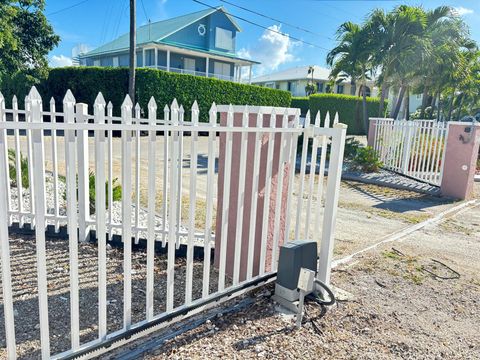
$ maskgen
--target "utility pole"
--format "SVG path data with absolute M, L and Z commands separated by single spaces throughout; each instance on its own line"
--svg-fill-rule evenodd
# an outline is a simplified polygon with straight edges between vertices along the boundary
M 129 60 L 129 88 L 128 92 L 133 104 L 135 104 L 135 79 L 136 57 L 136 0 L 130 0 L 130 37 Z

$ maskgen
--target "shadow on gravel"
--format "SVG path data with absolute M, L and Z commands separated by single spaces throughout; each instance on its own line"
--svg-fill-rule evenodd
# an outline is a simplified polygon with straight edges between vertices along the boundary
M 402 213 L 410 211 L 424 211 L 430 207 L 437 206 L 444 204 L 451 204 L 455 202 L 453 199 L 415 193 L 410 191 L 402 190 L 396 190 L 385 188 L 385 193 L 380 193 L 374 190 L 380 188 L 377 186 L 368 185 L 361 183 L 357 183 L 349 181 L 343 183 L 348 187 L 368 198 L 377 202 L 379 202 L 372 207 L 379 209 L 388 210 L 394 212 Z

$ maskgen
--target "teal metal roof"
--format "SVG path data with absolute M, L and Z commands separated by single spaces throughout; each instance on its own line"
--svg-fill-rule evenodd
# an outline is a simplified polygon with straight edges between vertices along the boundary
M 159 42 L 170 35 L 207 16 L 218 11 L 222 11 L 229 19 L 239 32 L 241 29 L 231 16 L 227 13 L 223 7 L 213 9 L 212 8 L 173 18 L 144 25 L 137 29 L 137 45 L 154 42 Z M 118 38 L 95 49 L 87 53 L 82 55 L 82 57 L 86 57 L 125 50 L 129 48 L 129 33 L 127 33 L 122 35 Z

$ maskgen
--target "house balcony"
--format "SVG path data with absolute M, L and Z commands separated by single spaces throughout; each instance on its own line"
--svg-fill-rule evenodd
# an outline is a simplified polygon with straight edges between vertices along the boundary
M 204 50 L 184 49 L 167 45 L 162 45 L 156 44 L 152 46 L 146 46 L 141 49 L 137 50 L 137 67 L 144 67 L 153 68 L 171 72 L 206 77 L 211 77 L 223 80 L 242 83 L 251 83 L 252 65 L 257 62 L 252 61 L 219 54 L 214 54 Z
M 235 77 L 236 76 L 231 76 L 227 75 L 211 73 L 207 74 L 207 72 L 203 71 L 192 70 L 174 67 L 167 68 L 167 66 L 156 65 L 147 65 L 143 67 L 156 69 L 171 72 L 191 75 L 205 77 L 210 77 L 228 81 L 237 82 L 247 82 L 246 80 L 242 81 Z

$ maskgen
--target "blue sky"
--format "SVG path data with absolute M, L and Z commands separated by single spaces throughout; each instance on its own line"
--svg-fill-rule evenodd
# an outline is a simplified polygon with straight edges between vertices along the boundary
M 480 44 L 480 0 L 445 1 L 431 0 L 402 1 L 392 0 L 338 0 L 334 1 L 318 0 L 227 0 L 230 2 L 313 32 L 314 34 L 253 14 L 217 0 L 201 0 L 212 6 L 222 5 L 232 14 L 243 17 L 266 27 L 272 27 L 291 36 L 316 45 L 315 47 L 278 35 L 242 21 L 238 21 L 243 30 L 237 37 L 237 52 L 241 55 L 263 62 L 254 71 L 256 75 L 281 70 L 289 67 L 314 64 L 324 66 L 326 53 L 335 45 L 334 36 L 339 25 L 346 21 L 361 22 L 375 8 L 380 7 L 390 9 L 400 4 L 421 5 L 427 9 L 442 5 L 448 5 L 456 8 L 470 27 L 472 37 Z M 48 55 L 52 66 L 68 65 L 71 60 L 72 50 L 83 48 L 94 48 L 128 31 L 129 21 L 128 0 L 51 0 L 47 0 L 46 13 L 57 34 L 61 36 L 61 44 Z M 139 25 L 146 24 L 149 17 L 152 22 L 204 9 L 206 7 L 191 0 L 142 0 L 137 0 L 137 21 Z

